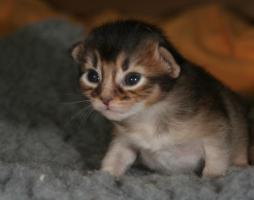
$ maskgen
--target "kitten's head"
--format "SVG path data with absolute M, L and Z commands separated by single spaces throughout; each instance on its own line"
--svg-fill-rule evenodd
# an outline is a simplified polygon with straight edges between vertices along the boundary
M 167 41 L 159 29 L 151 25 L 141 22 L 129 20 L 106 24 L 94 29 L 88 36 L 86 40 L 75 45 L 72 51 L 72 56 L 76 62 L 80 64 L 81 73 L 80 82 L 81 89 L 85 96 L 87 96 L 95 109 L 111 120 L 119 121 L 138 113 L 158 102 L 162 100 L 173 86 L 175 81 L 180 76 L 181 69 L 179 65 L 182 60 L 181 56 L 174 49 Z

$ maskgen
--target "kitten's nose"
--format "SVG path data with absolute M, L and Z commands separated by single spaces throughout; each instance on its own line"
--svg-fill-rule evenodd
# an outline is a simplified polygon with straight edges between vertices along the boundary
M 112 97 L 102 97 L 100 98 L 104 105 L 105 104 L 107 106 L 109 106 L 109 104 L 112 99 Z

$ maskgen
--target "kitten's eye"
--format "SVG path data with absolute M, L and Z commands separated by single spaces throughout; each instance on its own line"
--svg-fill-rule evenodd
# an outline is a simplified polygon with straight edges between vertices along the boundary
M 92 83 L 98 83 L 100 81 L 99 74 L 94 70 L 90 69 L 89 71 L 88 69 L 87 76 L 88 81 L 90 81 Z
M 133 86 L 137 84 L 140 80 L 141 78 L 141 74 L 134 72 L 130 72 L 132 73 L 128 73 L 125 77 L 125 80 L 124 81 L 125 85 L 129 86 Z

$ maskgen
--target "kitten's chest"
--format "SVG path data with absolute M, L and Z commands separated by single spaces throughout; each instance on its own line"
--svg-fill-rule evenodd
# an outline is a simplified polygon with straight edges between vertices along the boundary
M 160 133 L 154 124 L 147 124 L 143 128 L 139 127 L 135 133 L 131 133 L 128 138 L 129 142 L 139 151 L 142 160 L 149 168 L 165 172 L 187 171 L 191 170 L 192 171 L 197 169 L 202 158 L 204 158 L 204 152 L 201 138 L 194 138 L 182 137 L 181 133 L 177 133 L 178 129 L 161 129 Z
M 155 123 L 152 122 L 148 123 L 141 123 L 131 129 L 125 135 L 130 144 L 134 146 L 138 149 L 147 149 L 152 151 L 156 151 L 162 149 L 167 148 L 170 146 L 174 146 L 177 144 L 186 144 L 190 142 L 191 141 L 196 141 L 201 139 L 197 137 L 191 132 L 196 132 L 199 130 L 195 129 L 194 129 L 189 126 L 189 128 L 179 125 L 166 126 L 162 127 L 163 126 L 159 126 Z
M 156 151 L 167 146 L 171 145 L 174 140 L 174 138 L 170 135 L 168 130 L 158 132 L 158 128 L 153 124 L 143 124 L 145 125 L 135 127 L 134 130 L 136 130 L 129 133 L 126 137 L 130 144 L 138 149 L 148 149 L 152 151 Z

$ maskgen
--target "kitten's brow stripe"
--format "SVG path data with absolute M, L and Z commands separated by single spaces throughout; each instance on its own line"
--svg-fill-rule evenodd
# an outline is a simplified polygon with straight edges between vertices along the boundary
M 93 53 L 92 58 L 92 63 L 93 67 L 97 68 L 98 60 L 97 55 L 94 51 Z
M 130 61 L 129 58 L 126 58 L 123 63 L 122 66 L 122 70 L 124 71 L 128 70 Z

